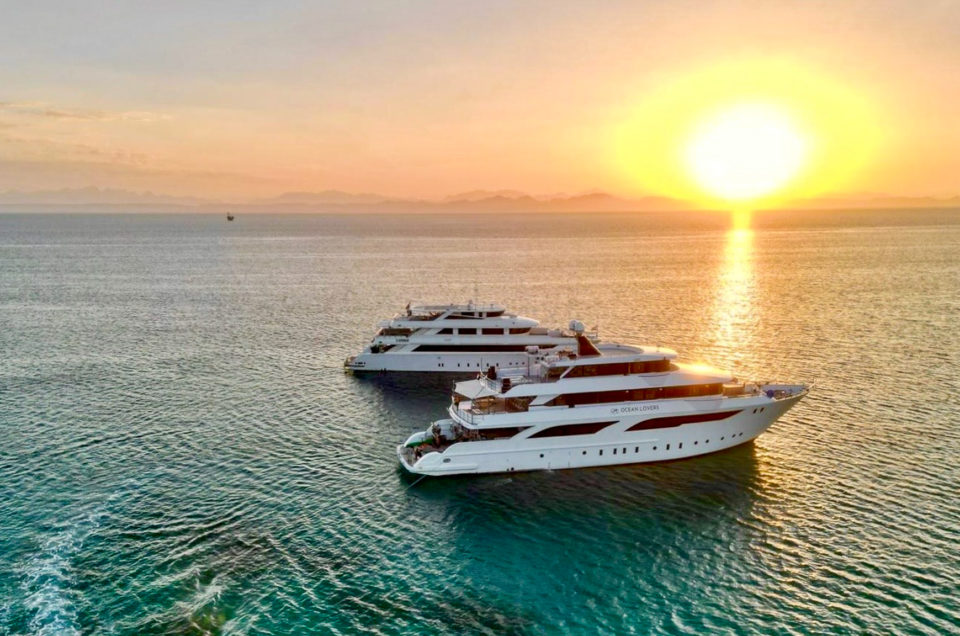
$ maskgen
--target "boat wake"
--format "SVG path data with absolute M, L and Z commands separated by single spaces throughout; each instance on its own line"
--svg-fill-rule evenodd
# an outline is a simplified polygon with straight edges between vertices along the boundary
M 98 509 L 81 515 L 66 523 L 42 544 L 41 548 L 20 570 L 24 595 L 24 607 L 31 613 L 30 628 L 32 633 L 41 636 L 71 636 L 83 633 L 77 622 L 79 593 L 75 590 L 72 561 L 86 540 L 98 529 L 106 510 Z

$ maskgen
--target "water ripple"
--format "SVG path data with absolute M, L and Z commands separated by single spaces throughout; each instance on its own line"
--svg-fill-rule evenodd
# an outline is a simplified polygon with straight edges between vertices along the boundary
M 707 218 L 688 226 L 666 217 L 624 215 L 478 218 L 245 217 L 239 225 L 198 217 L 7 219 L 0 243 L 0 611 L 0 634 L 507 633 L 765 633 L 880 632 L 951 633 L 960 630 L 959 493 L 960 334 L 957 330 L 960 226 L 953 217 L 877 214 L 873 217 L 768 219 L 736 263 L 725 232 Z M 815 392 L 755 443 L 694 460 L 655 465 L 413 482 L 397 471 L 395 443 L 444 413 L 448 379 L 424 384 L 391 378 L 358 379 L 342 374 L 340 362 L 369 338 L 375 322 L 412 299 L 470 298 L 477 283 L 480 293 L 554 324 L 581 317 L 610 337 L 675 345 L 687 358 L 733 366 L 741 376 L 817 379 Z

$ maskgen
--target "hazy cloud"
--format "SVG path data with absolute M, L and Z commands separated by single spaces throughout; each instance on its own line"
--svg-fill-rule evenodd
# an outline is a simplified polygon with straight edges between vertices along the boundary
M 0 159 L 0 192 L 7 190 L 31 191 L 48 189 L 50 183 L 56 183 L 61 188 L 83 188 L 91 186 L 119 188 L 135 191 L 151 191 L 184 195 L 199 191 L 207 192 L 208 196 L 236 200 L 238 192 L 272 193 L 283 187 L 281 183 L 247 174 L 196 170 L 174 167 L 157 168 L 107 160 L 98 160 L 91 154 L 84 158 L 36 158 Z
M 143 153 L 121 150 L 100 148 L 89 144 L 58 141 L 44 138 L 23 136 L 8 134 L 0 134 L 0 148 L 4 147 L 22 157 L 35 157 L 39 159 L 50 159 L 65 158 L 76 160 L 108 161 L 122 164 L 142 166 L 149 162 L 149 157 Z
M 61 120 L 79 120 L 109 122 L 123 121 L 147 123 L 171 120 L 170 116 L 166 114 L 144 111 L 110 111 L 104 110 L 60 107 L 41 102 L 26 102 L 0 101 L 0 112 Z

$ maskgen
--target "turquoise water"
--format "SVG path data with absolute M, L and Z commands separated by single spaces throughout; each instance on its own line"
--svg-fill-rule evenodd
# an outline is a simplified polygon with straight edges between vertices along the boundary
M 862 212 L 761 216 L 752 231 L 729 232 L 723 218 L 644 215 L 324 216 L 241 216 L 230 225 L 220 216 L 0 216 L 0 634 L 512 633 L 943 633 L 960 631 L 960 378 L 960 213 Z M 685 359 L 732 367 L 743 377 L 817 382 L 813 393 L 753 444 L 698 459 L 655 465 L 410 482 L 399 473 L 393 447 L 445 411 L 447 383 L 354 378 L 341 372 L 342 361 L 370 338 L 376 323 L 412 300 L 453 301 L 494 299 L 551 324 L 580 318 L 607 337 L 674 346 Z

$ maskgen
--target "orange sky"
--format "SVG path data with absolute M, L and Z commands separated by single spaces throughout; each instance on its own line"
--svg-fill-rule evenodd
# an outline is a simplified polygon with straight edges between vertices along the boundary
M 476 188 L 523 190 L 540 194 L 600 189 L 622 195 L 685 194 L 682 176 L 668 174 L 669 156 L 700 111 L 739 97 L 784 102 L 818 141 L 813 165 L 792 184 L 794 194 L 882 192 L 896 195 L 947 196 L 960 193 L 955 177 L 960 173 L 960 3 L 946 2 L 715 2 L 564 3 L 560 2 L 396 3 L 360 7 L 355 3 L 326 3 L 318 9 L 282 2 L 240 8 L 230 3 L 166 3 L 150 8 L 96 2 L 20 7 L 5 14 L 0 33 L 0 189 L 32 190 L 96 186 L 222 198 L 268 197 L 285 191 L 334 189 L 434 198 Z

